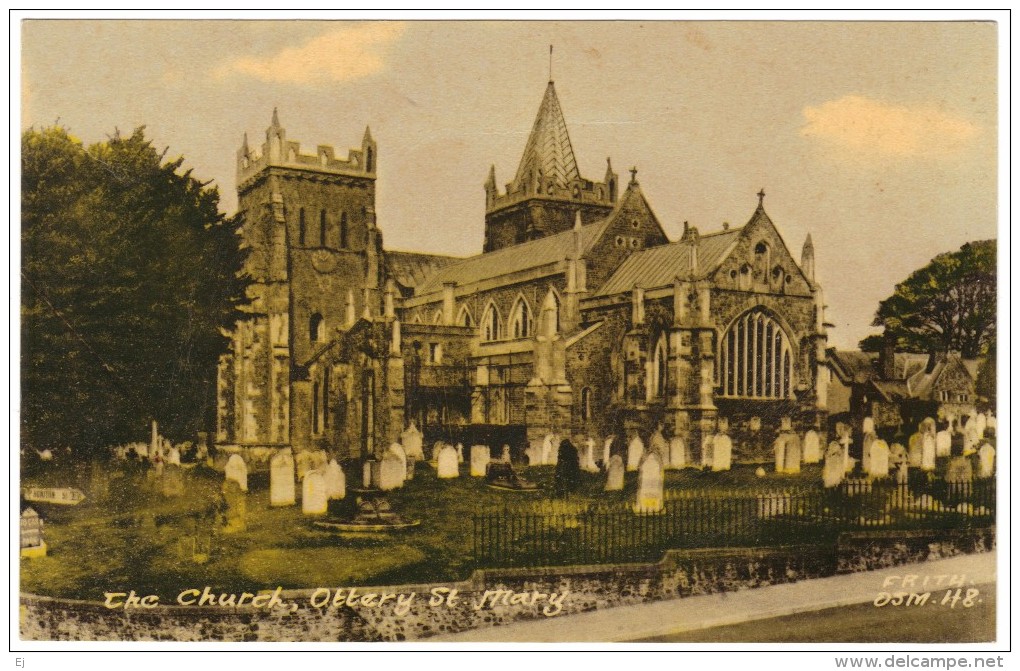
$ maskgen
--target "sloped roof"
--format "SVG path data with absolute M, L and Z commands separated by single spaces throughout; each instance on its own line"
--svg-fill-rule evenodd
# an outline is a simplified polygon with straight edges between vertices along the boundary
M 829 358 L 847 378 L 850 383 L 863 383 L 875 377 L 877 373 L 875 366 L 877 359 L 877 354 L 863 352 L 855 350 L 842 350 L 830 349 L 828 352 Z
M 512 186 L 513 191 L 519 191 L 523 184 L 529 181 L 533 172 L 541 170 L 545 178 L 553 178 L 560 187 L 565 188 L 573 181 L 580 179 L 579 172 L 560 105 L 553 84 L 551 80 L 547 87 L 530 134 Z
M 558 262 L 567 258 L 573 250 L 573 229 L 542 238 L 514 245 L 454 262 L 438 270 L 416 288 L 416 296 L 439 291 L 445 282 L 454 282 L 460 287 L 487 279 L 494 278 Z M 581 227 L 582 253 L 586 253 L 599 238 L 613 218 L 612 214 L 602 220 Z
M 461 260 L 461 258 L 441 255 L 396 251 L 385 251 L 388 272 L 401 286 L 413 288 L 419 285 L 441 268 Z
M 676 276 L 686 276 L 689 268 L 692 243 L 686 239 L 668 244 L 649 248 L 636 252 L 626 259 L 616 271 L 599 290 L 597 295 L 609 295 L 631 291 L 636 285 L 645 288 L 653 288 L 672 284 Z M 702 277 L 712 272 L 721 263 L 730 247 L 736 240 L 742 229 L 737 228 L 701 236 L 698 249 L 698 277 Z
M 909 398 L 910 394 L 905 380 L 880 380 L 874 379 L 870 381 L 871 386 L 887 401 L 892 402 L 897 402 Z

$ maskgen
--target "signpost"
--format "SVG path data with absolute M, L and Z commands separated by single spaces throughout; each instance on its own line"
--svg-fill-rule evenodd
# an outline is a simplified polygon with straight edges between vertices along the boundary
M 56 488 L 29 487 L 24 488 L 23 495 L 26 501 L 64 505 L 76 505 L 85 499 L 85 494 L 80 490 L 76 488 Z

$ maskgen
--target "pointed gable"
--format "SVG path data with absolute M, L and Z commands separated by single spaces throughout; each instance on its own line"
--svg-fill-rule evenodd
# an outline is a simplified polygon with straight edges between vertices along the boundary
M 580 179 L 580 175 L 560 105 L 555 90 L 554 84 L 550 80 L 530 134 L 512 186 L 512 191 L 518 191 L 531 180 L 533 175 L 541 172 L 545 179 L 553 179 L 560 188 L 566 188 L 568 184 Z

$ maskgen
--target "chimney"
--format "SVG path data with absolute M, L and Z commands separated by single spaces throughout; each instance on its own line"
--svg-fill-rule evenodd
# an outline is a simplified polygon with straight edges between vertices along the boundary
M 895 353 L 896 339 L 886 331 L 883 338 L 882 347 L 879 358 L 880 377 L 884 380 L 892 380 L 897 378 L 896 374 Z

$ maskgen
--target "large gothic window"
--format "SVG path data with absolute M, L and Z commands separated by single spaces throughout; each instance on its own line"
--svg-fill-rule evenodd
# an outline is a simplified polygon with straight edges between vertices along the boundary
M 481 333 L 483 341 L 493 341 L 501 338 L 501 322 L 499 313 L 494 304 L 490 303 L 486 309 L 481 324 L 482 333 Z
M 533 321 L 530 309 L 526 301 L 521 296 L 515 303 L 511 313 L 511 332 L 513 338 L 525 338 L 531 336 L 532 325 Z
M 740 316 L 730 327 L 723 339 L 721 379 L 723 396 L 759 398 L 787 398 L 791 396 L 792 376 L 792 348 L 784 330 L 769 314 L 760 309 L 753 309 Z

